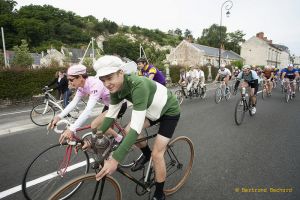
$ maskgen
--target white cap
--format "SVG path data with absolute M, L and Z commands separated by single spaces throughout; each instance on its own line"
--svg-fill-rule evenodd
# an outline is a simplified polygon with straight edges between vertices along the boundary
M 250 69 L 252 68 L 248 65 L 245 65 L 244 64 L 243 69 Z
M 287 66 L 289 67 L 293 67 L 293 64 L 291 63 Z
M 106 55 L 101 57 L 94 63 L 93 67 L 94 69 L 97 73 L 96 77 L 105 76 L 116 72 L 120 70 L 121 70 L 125 63 L 118 57 L 116 56 Z
M 76 64 L 74 65 L 73 65 L 68 68 L 67 75 L 73 76 L 76 75 L 81 75 L 86 73 L 86 67 L 84 65 L 80 64 Z
M 225 67 L 225 64 L 221 64 L 220 67 L 223 68 Z

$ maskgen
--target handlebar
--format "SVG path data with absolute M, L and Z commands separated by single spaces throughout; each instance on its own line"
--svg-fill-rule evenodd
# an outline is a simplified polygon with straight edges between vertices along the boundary
M 54 90 L 52 89 L 51 89 L 47 86 L 46 86 L 41 90 L 46 93 L 46 92 L 50 92 Z

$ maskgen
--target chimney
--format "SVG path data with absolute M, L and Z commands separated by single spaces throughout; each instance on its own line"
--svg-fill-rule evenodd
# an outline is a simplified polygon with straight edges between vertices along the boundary
M 259 39 L 264 39 L 264 32 L 260 32 L 256 34 L 256 37 L 261 38 Z

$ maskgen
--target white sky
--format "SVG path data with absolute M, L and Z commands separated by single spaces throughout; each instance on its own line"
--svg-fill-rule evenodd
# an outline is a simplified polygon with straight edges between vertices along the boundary
M 17 9 L 22 6 L 31 4 L 38 5 L 48 4 L 67 11 L 71 11 L 81 16 L 93 15 L 100 20 L 106 18 L 119 24 L 131 26 L 136 25 L 144 28 L 155 29 L 157 28 L 166 32 L 171 29 L 180 28 L 183 32 L 187 29 L 191 30 L 194 37 L 200 37 L 204 28 L 207 28 L 214 23 L 220 24 L 221 6 L 225 0 L 130 0 L 42 0 L 16 0 L 18 4 Z M 263 31 L 268 39 L 272 39 L 273 43 L 282 44 L 288 46 L 292 54 L 300 56 L 300 0 L 286 0 L 282 1 L 270 0 L 233 0 L 233 5 L 230 16 L 228 19 L 223 8 L 223 16 L 222 25 L 226 26 L 229 32 L 241 30 L 247 35 L 243 38 L 247 40 L 258 32 Z

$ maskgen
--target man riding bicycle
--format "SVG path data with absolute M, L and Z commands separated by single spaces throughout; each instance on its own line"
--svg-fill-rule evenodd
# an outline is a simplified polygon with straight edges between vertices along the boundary
M 200 75 L 198 71 L 194 65 L 192 65 L 188 68 L 190 69 L 188 73 L 190 75 L 188 76 L 190 81 L 187 86 L 187 89 L 188 93 L 191 92 L 191 88 L 194 87 L 192 88 L 197 88 L 197 86 L 199 83 L 200 79 Z
M 108 112 L 99 130 L 98 134 L 104 133 L 110 126 L 116 117 L 116 113 L 121 109 L 121 102 L 125 99 L 133 103 L 133 109 L 131 117 L 130 130 L 123 140 L 119 147 L 113 152 L 112 157 L 105 161 L 104 165 L 100 172 L 96 175 L 96 179 L 99 180 L 107 174 L 111 174 L 117 169 L 118 163 L 122 161 L 132 146 L 140 135 L 142 129 L 160 122 L 158 134 L 154 143 L 152 152 L 147 144 L 141 148 L 143 155 L 140 164 L 142 165 L 149 161 L 151 156 L 153 161 L 155 171 L 156 189 L 152 200 L 164 200 L 165 196 L 163 189 L 166 176 L 166 168 L 164 158 L 164 153 L 168 143 L 171 139 L 180 116 L 180 108 L 176 97 L 164 86 L 147 78 L 134 75 L 125 75 L 121 68 L 123 64 L 121 60 L 114 56 L 103 56 L 96 61 L 98 69 L 97 74 L 106 87 L 110 90 L 111 100 Z
M 163 85 L 166 85 L 166 81 L 164 76 L 162 72 L 158 69 L 152 65 L 148 63 L 147 59 L 143 57 L 141 57 L 137 59 L 138 73 L 139 76 L 143 76 L 148 77 L 148 78 L 157 82 Z
M 282 79 L 282 85 L 284 85 L 285 81 L 288 85 L 289 84 L 292 82 L 291 86 L 292 92 L 293 97 L 295 97 L 296 80 L 299 76 L 299 75 L 298 71 L 294 68 L 293 64 L 290 64 L 289 63 L 288 68 L 283 69 L 282 72 L 281 79 L 282 77 L 281 81 Z
M 267 91 L 268 95 L 271 95 L 273 86 L 274 72 L 271 66 L 266 65 L 264 68 L 263 72 L 262 73 L 262 77 L 263 79 L 266 83 L 267 87 Z
M 251 70 L 251 67 L 248 65 L 244 65 L 242 70 L 237 77 L 237 80 L 235 84 L 234 92 L 236 95 L 240 82 L 240 80 L 243 79 L 243 81 L 241 87 L 250 88 L 249 90 L 251 103 L 251 108 L 252 106 L 251 112 L 253 116 L 256 112 L 256 96 L 258 89 L 259 84 L 258 82 L 259 78 L 257 74 L 254 70 Z
M 229 69 L 225 68 L 225 66 L 226 65 L 222 64 L 220 66 L 220 70 L 219 68 L 218 73 L 214 81 L 215 82 L 220 81 L 224 81 L 226 86 L 226 92 L 230 91 L 229 90 L 228 85 L 228 83 L 231 78 L 231 73 Z
M 89 97 L 86 107 L 75 122 L 67 129 L 62 133 L 58 142 L 62 143 L 65 139 L 72 140 L 74 134 L 76 134 L 76 130 L 89 118 L 95 105 L 96 105 L 97 101 L 101 101 L 105 105 L 102 112 L 91 124 L 91 129 L 95 132 L 97 128 L 103 121 L 104 117 L 107 112 L 110 99 L 108 90 L 98 78 L 89 76 L 87 75 L 85 65 L 77 64 L 70 67 L 69 68 L 67 73 L 68 77 L 67 77 L 72 87 L 77 89 L 75 96 L 71 102 L 68 105 L 59 115 L 55 116 L 49 127 L 53 129 L 57 122 L 66 116 L 67 116 L 69 112 L 75 108 L 75 107 L 85 95 Z M 118 134 L 111 128 L 106 132 L 112 135 L 118 143 L 122 140 L 122 136 Z M 126 104 L 124 102 L 120 115 L 125 112 L 126 108 Z

